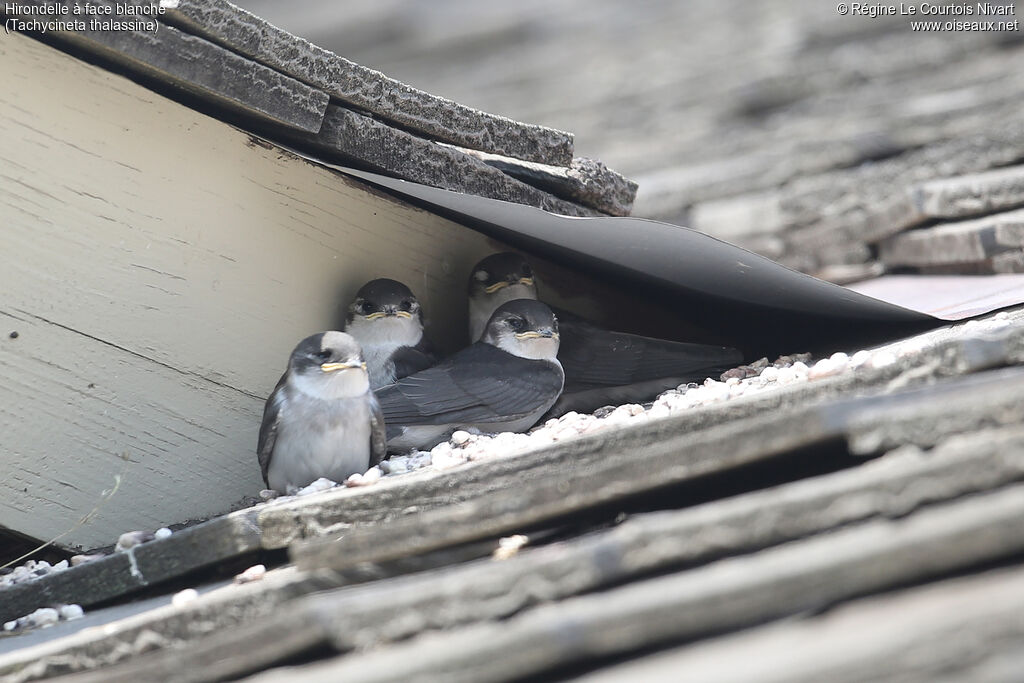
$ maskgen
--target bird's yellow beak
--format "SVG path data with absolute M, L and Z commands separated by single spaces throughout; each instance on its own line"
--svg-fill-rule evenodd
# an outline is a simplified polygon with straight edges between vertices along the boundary
M 506 280 L 500 281 L 484 289 L 487 294 L 491 294 L 511 285 L 518 284 L 530 286 L 534 285 L 534 279 L 531 277 L 524 277 L 514 282 L 510 282 Z
M 500 281 L 484 289 L 487 294 L 491 294 L 510 285 L 509 281 Z
M 353 369 L 360 368 L 366 371 L 366 366 L 365 362 L 351 361 L 352 362 L 334 363 L 325 363 L 320 366 L 321 370 L 325 373 L 348 369 Z
M 558 333 L 553 332 L 549 330 L 544 330 L 542 331 L 529 331 L 521 333 L 515 333 L 515 338 L 523 340 L 527 339 L 548 338 L 558 339 L 559 337 Z
M 387 312 L 379 311 L 366 316 L 366 320 L 373 320 L 389 316 Z M 409 312 L 405 311 L 395 311 L 392 315 L 402 318 L 410 319 L 413 315 Z

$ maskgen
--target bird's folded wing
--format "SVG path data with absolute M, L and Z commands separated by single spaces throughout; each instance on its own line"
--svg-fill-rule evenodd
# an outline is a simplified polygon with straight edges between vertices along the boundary
M 369 464 L 371 467 L 380 463 L 387 454 L 387 439 L 385 422 L 381 408 L 372 391 L 369 397 L 371 421 L 370 448 L 370 457 Z
M 560 319 L 560 349 L 558 355 L 565 371 L 567 386 L 613 386 L 631 384 L 666 377 L 678 377 L 685 381 L 701 380 L 743 362 L 742 354 L 737 350 L 729 347 L 669 341 L 607 330 L 577 318 L 562 315 Z
M 416 347 L 401 347 L 393 354 L 392 359 L 395 369 L 395 377 L 399 379 L 406 377 L 431 367 L 436 363 L 436 359 L 429 351 L 427 346 L 422 342 Z
M 554 398 L 562 387 L 562 375 L 557 365 L 547 362 L 522 359 L 485 344 L 476 344 L 439 365 L 376 390 L 387 425 L 482 423 L 505 420 L 529 414 Z
M 287 372 L 280 379 L 267 401 L 265 407 L 263 419 L 260 428 L 257 447 L 258 459 L 264 481 L 269 485 L 268 474 L 272 453 L 277 439 L 279 419 L 284 397 L 283 389 L 286 381 Z

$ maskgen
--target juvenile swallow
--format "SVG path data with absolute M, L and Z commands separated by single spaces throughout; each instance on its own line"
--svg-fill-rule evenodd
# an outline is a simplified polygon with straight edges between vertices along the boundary
M 669 341 L 607 330 L 578 316 L 556 309 L 561 331 L 561 342 L 558 357 L 565 371 L 565 385 L 563 395 L 550 414 L 556 415 L 573 410 L 589 412 L 604 405 L 647 400 L 664 390 L 685 382 L 701 380 L 742 363 L 742 353 L 730 347 Z M 521 255 L 509 251 L 488 256 L 474 267 L 469 278 L 469 323 L 471 339 L 475 339 L 484 316 L 512 297 L 538 299 L 534 271 Z
M 518 299 L 537 299 L 536 285 L 532 268 L 521 255 L 510 252 L 492 254 L 479 262 L 473 269 L 469 282 L 469 326 L 471 343 L 480 339 L 489 320 L 496 309 L 504 303 Z
M 558 322 L 549 308 L 540 302 L 522 299 L 502 304 L 492 315 L 480 340 L 436 365 L 376 391 L 387 426 L 388 448 L 393 451 L 430 448 L 446 438 L 457 429 L 475 428 L 483 432 L 524 431 L 533 425 L 554 404 L 562 390 L 564 375 L 557 357 L 559 342 Z
M 258 458 L 264 480 L 269 488 L 284 493 L 303 487 L 322 477 L 341 482 L 354 473 L 361 473 L 380 461 L 386 453 L 386 434 L 380 407 L 370 386 L 369 377 L 358 343 L 349 335 L 342 332 L 330 331 L 310 336 L 299 343 L 291 354 L 287 369 L 266 403 L 258 441 Z
M 366 361 L 371 387 L 375 389 L 432 366 L 437 361 L 423 333 L 422 312 L 419 302 L 408 287 L 398 281 L 382 278 L 368 282 L 358 291 L 347 312 L 345 331 L 358 341 Z

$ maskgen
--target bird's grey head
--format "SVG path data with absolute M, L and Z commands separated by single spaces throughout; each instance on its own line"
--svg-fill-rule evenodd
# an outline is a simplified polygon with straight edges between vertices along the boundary
M 288 382 L 297 390 L 307 395 L 325 400 L 356 397 L 366 393 L 369 389 L 369 379 L 359 343 L 351 336 L 343 332 L 328 331 L 307 337 L 296 346 L 291 355 L 289 362 Z
M 512 252 L 503 252 L 486 257 L 475 266 L 470 275 L 468 285 L 470 338 L 475 341 L 480 338 L 489 319 L 496 309 L 506 302 L 518 299 L 537 299 L 537 291 L 533 270 L 522 255 Z
M 407 345 L 417 345 L 422 334 L 422 314 L 419 302 L 409 288 L 400 282 L 385 278 L 379 278 L 366 283 L 357 293 L 348 310 L 346 320 L 346 330 L 364 344 L 391 341 Z
M 538 301 L 527 299 L 519 299 L 502 304 L 491 316 L 481 340 L 502 349 L 511 354 L 524 358 L 539 360 L 555 360 L 559 346 L 559 336 L 557 319 L 549 307 Z
M 536 299 L 536 288 L 533 270 L 522 255 L 512 252 L 504 252 L 491 255 L 480 261 L 473 269 L 469 280 L 468 293 L 470 297 L 494 298 L 508 288 L 519 287 L 529 295 L 515 297 Z

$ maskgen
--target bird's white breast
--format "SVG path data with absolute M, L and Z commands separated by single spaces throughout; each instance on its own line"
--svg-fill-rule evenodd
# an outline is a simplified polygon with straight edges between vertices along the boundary
M 289 387 L 280 408 L 277 436 L 268 472 L 269 485 L 274 489 L 283 492 L 304 486 L 321 477 L 340 482 L 355 472 L 363 472 L 369 467 L 371 424 L 370 406 L 365 394 L 358 397 L 323 400 Z
M 374 389 L 394 382 L 396 378 L 392 356 L 397 349 L 406 346 L 415 347 L 422 340 L 422 329 L 418 321 L 406 318 L 382 318 L 370 321 L 357 317 L 348 325 L 347 330 L 360 344 L 369 374 L 370 384 Z

